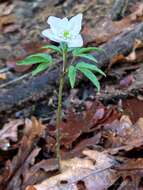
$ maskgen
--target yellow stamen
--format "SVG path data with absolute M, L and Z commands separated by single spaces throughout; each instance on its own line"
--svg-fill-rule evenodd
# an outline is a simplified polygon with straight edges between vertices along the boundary
M 68 31 L 64 31 L 64 34 L 63 34 L 65 38 L 68 38 L 70 34 Z

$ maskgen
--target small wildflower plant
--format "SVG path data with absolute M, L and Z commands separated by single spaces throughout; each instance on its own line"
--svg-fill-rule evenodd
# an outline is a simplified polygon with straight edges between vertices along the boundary
M 56 150 L 57 158 L 59 166 L 60 171 L 60 163 L 61 159 L 60 148 L 60 137 L 61 139 L 60 130 L 61 117 L 62 107 L 62 97 L 65 78 L 67 75 L 72 89 L 74 88 L 77 76 L 79 72 L 80 72 L 91 81 L 98 91 L 100 90 L 100 84 L 95 74 L 95 73 L 100 74 L 105 76 L 105 73 L 96 66 L 97 61 L 95 57 L 90 53 L 96 51 L 102 51 L 102 49 L 95 47 L 89 47 L 83 48 L 83 39 L 80 33 L 82 26 L 82 20 L 83 14 L 79 14 L 69 19 L 64 17 L 63 19 L 52 16 L 48 17 L 48 23 L 51 28 L 45 29 L 41 34 L 52 41 L 59 43 L 59 46 L 51 45 L 45 45 L 42 49 L 50 49 L 58 54 L 62 57 L 63 61 L 62 68 L 60 72 L 60 76 L 58 100 L 58 104 L 56 120 Z M 27 57 L 23 60 L 16 63 L 19 65 L 28 65 L 35 64 L 38 66 L 32 71 L 32 75 L 36 75 L 50 68 L 55 64 L 51 55 L 47 53 L 37 53 Z M 72 55 L 71 62 L 68 62 L 68 55 Z M 84 61 L 80 61 L 82 57 Z M 87 61 L 93 62 L 92 64 Z

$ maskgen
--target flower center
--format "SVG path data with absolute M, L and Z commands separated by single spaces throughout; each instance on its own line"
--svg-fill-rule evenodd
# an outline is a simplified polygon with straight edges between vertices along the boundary
M 68 31 L 64 31 L 63 35 L 65 38 L 69 38 L 70 34 L 70 32 Z

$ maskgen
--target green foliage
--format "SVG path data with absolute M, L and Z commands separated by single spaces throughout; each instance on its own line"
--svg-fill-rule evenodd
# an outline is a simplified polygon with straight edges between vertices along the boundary
M 93 47 L 88 47 L 86 48 L 77 48 L 73 50 L 73 55 L 77 56 L 77 55 L 85 53 L 89 53 L 95 51 L 99 51 L 97 52 L 101 51 L 105 51 L 101 48 Z
M 78 70 L 82 72 L 91 82 L 95 85 L 98 91 L 100 90 L 100 84 L 97 78 L 96 77 L 93 72 L 86 68 L 79 67 Z
M 68 48 L 67 52 L 73 52 L 74 49 L 75 51 L 75 48 L 71 47 L 73 48 Z
M 93 72 L 96 72 L 102 75 L 106 76 L 104 72 L 96 66 L 97 65 L 87 63 L 83 61 L 78 63 L 75 66 L 71 65 L 69 66 L 68 71 L 68 77 L 70 82 L 71 88 L 74 88 L 76 80 L 77 71 L 79 71 L 83 73 L 96 87 L 99 92 L 100 88 L 100 84 L 97 78 Z M 41 48 L 44 49 L 50 49 L 55 52 L 62 54 L 65 52 L 72 52 L 73 56 L 76 57 L 81 57 L 94 62 L 97 62 L 96 58 L 93 55 L 89 54 L 90 52 L 95 51 L 103 51 L 101 50 L 103 49 L 94 47 L 82 48 L 68 48 L 66 43 L 61 43 L 59 47 L 58 47 L 54 45 L 46 45 Z M 49 68 L 49 66 L 53 64 L 52 56 L 46 53 L 36 53 L 38 54 L 34 54 L 27 57 L 23 60 L 17 62 L 18 65 L 25 65 L 40 64 L 32 71 L 32 75 L 36 75 L 39 73 L 44 71 Z
M 81 57 L 92 61 L 97 63 L 97 61 L 95 57 L 93 55 L 89 54 L 80 54 L 75 56 L 80 57 Z
M 77 71 L 76 67 L 72 66 L 71 64 L 68 69 L 68 75 L 71 87 L 72 88 L 74 88 L 75 83 L 76 79 L 76 71 Z
M 62 51 L 63 52 L 67 52 L 68 50 L 68 48 L 67 43 L 63 42 L 60 43 L 60 47 Z
M 17 62 L 17 65 L 30 65 L 40 63 L 52 63 L 52 59 L 51 55 L 50 55 L 46 53 L 36 53 L 38 54 L 34 54 L 27 57 L 23 60 Z
M 41 48 L 42 49 L 51 49 L 53 51 L 61 54 L 62 52 L 61 48 L 54 45 L 46 45 Z
M 48 70 L 48 68 L 51 64 L 46 63 L 42 63 L 38 65 L 35 70 L 32 71 L 32 75 L 34 76 L 46 70 L 47 68 Z
M 91 70 L 101 74 L 102 75 L 106 76 L 106 74 L 100 69 L 96 66 L 95 65 L 83 62 L 79 62 L 76 66 L 77 70 L 79 68 L 83 68 Z

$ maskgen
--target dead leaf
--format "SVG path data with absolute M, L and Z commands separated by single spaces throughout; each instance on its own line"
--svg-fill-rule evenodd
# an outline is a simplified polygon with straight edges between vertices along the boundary
M 0 30 L 2 30 L 4 26 L 8 25 L 13 24 L 15 23 L 16 19 L 15 15 L 10 15 L 6 16 L 0 17 Z
M 123 179 L 123 181 L 119 186 L 119 190 L 132 190 L 136 189 L 141 190 L 140 188 L 143 186 L 140 186 L 140 182 L 142 181 L 143 171 L 143 158 L 139 158 L 137 159 L 128 159 L 124 160 L 124 163 L 118 167 L 117 166 L 117 170 L 119 174 Z
M 135 81 L 134 77 L 131 75 L 129 75 L 125 77 L 121 80 L 120 81 L 119 83 L 120 87 L 123 87 L 121 88 L 126 87 L 127 88 L 128 87 Z
M 20 119 L 18 120 L 13 120 L 9 122 L 10 123 L 4 125 L 2 129 L 0 131 L 0 148 L 4 150 L 7 150 L 9 148 L 10 144 L 10 139 L 12 142 L 16 142 L 18 139 L 18 128 L 19 126 L 24 124 L 24 121 Z
M 7 78 L 7 77 L 6 73 L 0 73 L 0 80 L 6 80 Z
M 129 63 L 140 62 L 142 60 L 143 56 L 142 52 L 143 46 L 143 42 L 140 40 L 136 39 L 133 46 L 132 50 L 127 56 L 120 54 L 117 55 L 112 58 L 112 60 L 110 60 L 110 64 L 108 65 L 108 69 L 109 71 L 111 67 L 116 64 L 121 63 Z
M 41 149 L 40 147 L 35 146 L 37 141 L 41 136 L 43 134 L 44 128 L 44 127 L 40 121 L 39 121 L 34 117 L 33 116 L 32 121 L 29 125 L 29 131 L 27 128 L 26 131 L 22 134 L 24 135 L 19 143 L 19 147 L 18 152 L 13 158 L 12 161 L 8 160 L 9 166 L 8 168 L 6 163 L 4 170 L 3 168 L 5 175 L 6 176 L 0 175 L 0 186 L 1 186 L 8 190 L 11 189 L 25 189 L 26 186 L 32 183 L 32 179 L 35 183 L 35 179 L 37 182 L 37 179 L 44 176 L 46 172 L 42 172 L 41 169 L 46 168 L 45 164 L 47 164 L 44 161 L 40 162 L 35 165 L 35 159 L 39 153 Z M 54 161 L 54 166 L 51 165 L 51 168 L 49 167 L 52 171 L 55 165 L 56 168 L 57 166 Z M 16 140 L 17 136 L 15 136 L 15 132 L 12 140 Z M 35 177 L 35 172 L 37 172 L 37 174 Z M 47 169 L 44 170 L 48 170 L 48 167 Z
M 77 185 L 79 181 L 83 182 L 84 186 L 88 189 L 96 189 L 101 190 L 106 189 L 111 185 L 113 184 L 117 177 L 115 173 L 111 170 L 111 167 L 116 164 L 115 160 L 102 152 L 99 152 L 90 150 L 86 150 L 82 152 L 86 157 L 82 159 L 80 158 L 75 158 L 65 161 L 61 161 L 62 173 L 58 175 L 57 175 L 46 180 L 39 184 L 32 186 L 37 190 L 61 190 L 59 189 L 66 190 L 78 190 Z M 27 187 L 26 190 L 30 190 L 31 187 Z
M 138 121 L 133 125 L 129 119 L 128 117 L 124 117 L 123 121 L 122 118 L 119 120 L 114 121 L 113 123 L 109 125 L 105 125 L 106 130 L 105 135 L 108 140 L 106 142 L 106 146 L 108 145 L 110 148 L 106 150 L 108 151 L 113 154 L 114 154 L 122 150 L 123 151 L 127 151 L 125 152 L 132 150 L 132 149 L 141 147 L 143 144 L 143 118 L 138 119 Z
M 137 39 L 136 39 L 134 43 L 133 50 L 132 51 L 126 58 L 127 61 L 130 62 L 136 61 L 138 58 L 136 51 L 137 49 L 142 48 L 143 48 L 143 42 Z
M 105 16 L 103 17 L 99 17 L 99 15 L 96 19 L 95 15 L 94 10 L 92 15 L 90 15 L 91 17 L 91 22 L 90 22 L 86 23 L 83 30 L 83 35 L 85 39 L 84 40 L 87 45 L 91 43 L 98 45 L 102 44 L 108 41 L 119 34 L 124 31 L 128 31 L 128 30 L 132 29 L 133 24 L 135 24 L 143 20 L 143 3 L 139 3 L 139 4 L 134 12 L 133 12 L 128 16 L 124 17 L 122 20 L 118 21 L 112 21 L 110 17 Z M 94 20 L 93 22 L 93 18 L 95 18 Z M 91 23 L 93 24 L 91 25 L 90 23 Z
M 130 15 L 131 20 L 134 21 L 139 20 L 137 21 L 142 21 L 143 19 L 143 3 L 140 3 L 138 6 L 137 10 L 135 12 Z
M 3 16 L 11 14 L 11 13 L 13 10 L 15 6 L 15 4 L 14 3 L 10 4 L 6 2 L 7 3 L 4 3 L 0 4 L 0 17 Z
M 141 118 L 143 116 L 142 114 L 143 100 L 140 100 L 136 98 L 132 98 L 124 100 L 123 99 L 122 105 L 124 112 L 124 113 L 128 114 L 128 115 L 133 123 L 136 123 L 140 117 Z
M 99 102 L 96 101 L 92 103 L 90 107 L 81 114 L 81 116 L 76 116 L 78 115 L 71 110 L 70 110 L 68 115 L 66 119 L 66 121 L 62 122 L 61 127 L 61 135 L 62 133 L 61 140 L 61 145 L 67 149 L 71 149 L 72 145 L 83 133 L 86 134 L 95 131 L 96 127 L 101 124 L 108 122 L 108 123 L 112 122 L 116 117 L 117 119 L 119 115 L 116 110 L 112 109 L 107 109 Z M 53 135 L 53 131 L 52 130 L 51 135 Z

